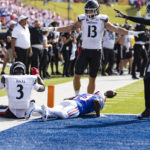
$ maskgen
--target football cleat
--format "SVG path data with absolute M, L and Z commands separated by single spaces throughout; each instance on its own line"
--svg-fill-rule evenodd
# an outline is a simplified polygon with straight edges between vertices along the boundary
M 149 118 L 150 116 L 150 110 L 145 109 L 145 111 L 138 115 L 137 114 L 138 119 L 147 118 Z
M 30 103 L 28 110 L 25 112 L 25 119 L 28 120 L 31 116 L 33 112 L 35 109 L 35 100 L 31 100 Z

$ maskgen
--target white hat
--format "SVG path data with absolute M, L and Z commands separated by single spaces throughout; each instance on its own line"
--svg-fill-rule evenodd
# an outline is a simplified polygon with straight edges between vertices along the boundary
M 8 24 L 9 27 L 14 24 L 14 25 L 18 22 L 11 20 Z
M 22 21 L 20 20 L 28 19 L 28 17 L 26 16 L 22 15 L 18 17 L 18 22 Z

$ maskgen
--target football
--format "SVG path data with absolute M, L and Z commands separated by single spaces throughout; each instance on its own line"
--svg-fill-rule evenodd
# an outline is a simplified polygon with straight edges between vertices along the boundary
M 118 94 L 116 92 L 112 90 L 109 90 L 105 92 L 104 95 L 108 98 L 112 98 Z

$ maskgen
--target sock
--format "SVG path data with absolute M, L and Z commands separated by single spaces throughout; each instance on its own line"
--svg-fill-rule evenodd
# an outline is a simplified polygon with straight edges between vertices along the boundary
M 79 90 L 77 91 L 75 91 L 75 95 L 79 95 Z

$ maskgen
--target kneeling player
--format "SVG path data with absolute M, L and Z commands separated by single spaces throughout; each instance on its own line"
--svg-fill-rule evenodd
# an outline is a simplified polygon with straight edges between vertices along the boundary
M 62 119 L 78 117 L 80 115 L 82 115 L 96 111 L 96 116 L 99 117 L 100 115 L 100 110 L 102 110 L 104 106 L 106 100 L 105 96 L 109 98 L 110 98 L 114 97 L 117 93 L 113 91 L 107 91 L 103 94 L 99 92 L 94 93 L 96 94 L 82 94 L 75 97 L 66 99 L 58 105 L 52 108 L 49 108 L 43 105 L 42 106 L 43 113 L 42 118 L 43 121 L 46 121 L 48 117 L 49 118 L 53 117 L 56 118 L 62 118 Z
M 25 75 L 26 73 L 26 69 L 25 65 L 21 62 L 14 62 L 10 68 L 10 75 L 3 75 L 1 79 L 0 85 L 0 89 L 5 88 L 8 96 L 8 106 L 1 106 L 0 104 L 0 117 L 15 118 L 29 118 L 34 109 L 35 112 L 35 102 L 34 100 L 30 101 L 30 98 L 32 89 L 33 87 L 36 91 L 41 92 L 45 90 L 45 87 L 42 80 L 41 80 L 40 76 L 32 75 Z

